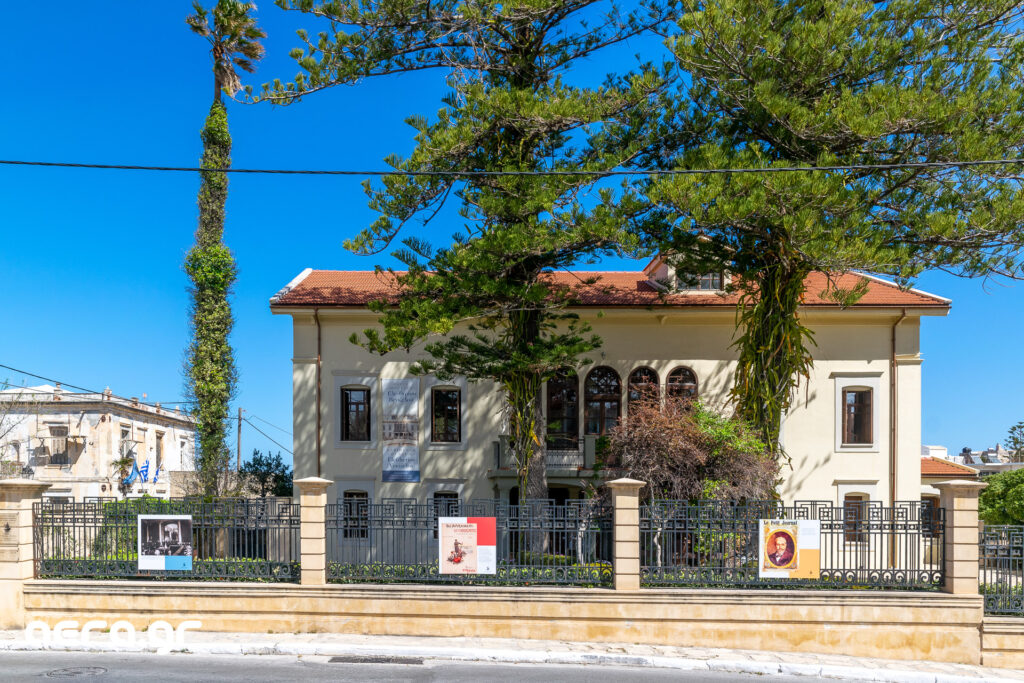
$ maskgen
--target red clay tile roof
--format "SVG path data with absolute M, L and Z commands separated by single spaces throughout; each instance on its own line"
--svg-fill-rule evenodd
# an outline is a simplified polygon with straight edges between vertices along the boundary
M 664 305 L 675 307 L 731 307 L 736 305 L 739 294 L 687 293 L 673 293 L 660 298 L 659 292 L 643 272 L 573 272 L 555 272 L 551 276 L 555 282 L 573 288 L 578 305 L 585 307 L 642 307 Z M 292 306 L 362 307 L 372 300 L 392 297 L 396 292 L 395 280 L 386 273 L 379 275 L 372 271 L 326 271 L 316 270 L 301 275 L 271 298 L 271 306 Z M 859 307 L 914 307 L 949 308 L 949 300 L 915 290 L 901 290 L 894 284 L 872 277 L 851 273 L 832 278 L 839 287 L 850 288 L 862 280 L 867 280 L 867 291 L 855 305 Z M 806 280 L 805 306 L 836 306 L 834 302 L 822 296 L 828 284 L 825 273 L 812 273 Z M 582 284 L 590 278 L 599 278 L 595 284 Z
M 929 456 L 921 457 L 921 475 L 935 477 L 972 477 L 977 476 L 978 471 L 970 467 L 949 461 L 941 458 Z

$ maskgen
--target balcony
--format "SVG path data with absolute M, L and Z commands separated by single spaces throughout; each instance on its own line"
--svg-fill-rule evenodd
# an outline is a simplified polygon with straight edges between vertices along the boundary
M 560 471 L 570 471 L 574 472 L 584 469 L 594 468 L 596 436 L 584 436 L 578 449 L 556 449 L 547 450 L 545 454 L 545 464 L 549 472 Z M 494 453 L 493 470 L 515 470 L 515 466 L 512 460 L 507 437 L 503 436 L 496 441 L 492 442 Z

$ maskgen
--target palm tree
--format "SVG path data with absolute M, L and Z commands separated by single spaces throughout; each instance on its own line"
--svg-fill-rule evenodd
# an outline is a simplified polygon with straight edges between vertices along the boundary
M 220 103 L 222 91 L 227 90 L 232 97 L 242 88 L 236 67 L 250 74 L 255 71 L 255 63 L 263 57 L 265 51 L 259 40 L 266 37 L 266 33 L 256 25 L 255 18 L 249 14 L 257 9 L 255 3 L 245 3 L 234 0 L 219 0 L 212 10 L 206 10 L 197 0 L 192 3 L 195 14 L 187 17 L 186 22 L 193 32 L 207 39 L 211 46 L 215 86 L 214 101 Z M 211 28 L 209 17 L 211 13 L 213 21 Z

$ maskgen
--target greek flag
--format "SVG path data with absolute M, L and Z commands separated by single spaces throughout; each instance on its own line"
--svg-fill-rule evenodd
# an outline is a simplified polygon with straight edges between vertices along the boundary
M 149 465 L 149 461 L 147 459 L 139 471 L 140 476 L 143 483 L 148 482 Z
M 140 471 L 137 465 L 137 463 L 133 462 L 132 469 L 128 477 L 123 480 L 123 483 L 127 485 L 131 485 L 139 475 Z
M 157 483 L 159 475 L 161 470 L 161 466 L 157 466 L 156 470 L 154 474 L 152 483 Z

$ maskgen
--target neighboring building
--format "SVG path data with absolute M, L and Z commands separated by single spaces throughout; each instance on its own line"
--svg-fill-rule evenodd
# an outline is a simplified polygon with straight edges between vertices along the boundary
M 385 273 L 305 270 L 270 300 L 272 312 L 293 317 L 294 477 L 322 476 L 335 482 L 327 496 L 333 498 L 414 498 L 424 502 L 436 497 L 510 498 L 517 480 L 502 444 L 502 398 L 495 384 L 423 377 L 405 386 L 387 380 L 411 378 L 408 369 L 418 352 L 374 356 L 348 340 L 378 322 L 366 303 L 394 294 L 394 284 Z M 800 314 L 814 332 L 814 365 L 784 422 L 782 439 L 792 465 L 784 470 L 780 492 L 785 500 L 829 500 L 839 505 L 861 501 L 919 500 L 920 492 L 921 359 L 919 341 L 920 317 L 947 315 L 949 300 L 867 276 L 844 274 L 837 281 L 845 289 L 864 281 L 868 290 L 855 306 L 841 308 L 824 295 L 826 275 L 811 274 Z M 605 340 L 581 375 L 548 381 L 543 398 L 547 419 L 547 466 L 551 497 L 578 497 L 582 481 L 592 478 L 594 441 L 629 412 L 631 389 L 657 381 L 658 391 L 697 394 L 711 406 L 724 406 L 736 366 L 735 329 L 737 294 L 720 291 L 723 277 L 701 278 L 689 288 L 676 282 L 661 258 L 640 272 L 556 273 L 551 277 L 577 289 L 578 304 L 572 308 Z M 601 278 L 594 286 L 579 285 L 591 275 Z
M 989 448 L 982 451 L 973 451 L 968 447 L 964 447 L 958 455 L 953 457 L 956 462 L 969 466 L 977 470 L 983 476 L 1023 468 L 1024 462 L 1014 462 L 1011 453 L 998 444 L 993 448 Z
M 921 500 L 926 501 L 931 501 L 934 505 L 938 505 L 939 491 L 934 485 L 946 481 L 957 479 L 975 479 L 979 477 L 979 470 L 936 456 L 923 456 L 921 460 Z
M 948 449 L 944 446 L 930 445 L 922 445 L 921 450 L 921 455 L 924 457 L 936 457 L 949 460 L 951 459 L 948 453 Z
M 191 469 L 194 444 L 193 418 L 184 413 L 113 395 L 108 388 L 103 394 L 67 392 L 58 385 L 0 390 L 0 459 L 3 476 L 25 476 L 52 484 L 45 496 L 52 499 L 79 501 L 86 497 L 123 497 L 117 485 L 121 478 L 113 463 L 124 456 L 133 458 L 140 468 L 149 461 L 148 482 L 144 484 L 139 477 L 126 494 L 131 497 L 146 494 L 165 498 L 181 494 L 171 485 L 172 477 Z

